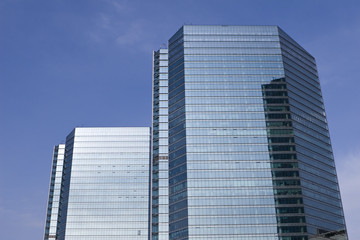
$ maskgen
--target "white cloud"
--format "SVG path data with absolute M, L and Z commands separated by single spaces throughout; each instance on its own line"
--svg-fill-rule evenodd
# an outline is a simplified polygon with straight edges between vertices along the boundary
M 119 45 L 132 45 L 137 42 L 142 41 L 144 41 L 144 39 L 142 39 L 142 34 L 144 31 L 143 24 L 142 24 L 139 22 L 134 22 L 130 24 L 130 25 L 126 30 L 125 32 L 121 33 L 120 34 L 117 38 L 116 41 Z
M 127 0 L 108 0 L 111 5 L 115 8 L 117 12 L 121 13 L 128 12 L 132 9 L 129 8 L 129 4 Z
M 127 1 L 106 0 L 107 7 L 97 14 L 91 27 L 89 33 L 88 32 L 91 41 L 99 44 L 116 44 L 122 48 L 135 49 L 145 51 L 151 53 L 152 49 L 150 42 L 151 42 L 152 36 L 149 31 L 151 24 L 146 20 L 136 17 L 133 7 L 129 5 Z
M 339 156 L 337 159 L 337 169 L 340 187 L 343 205 L 345 213 L 346 223 L 349 235 L 349 239 L 357 239 L 358 236 L 360 236 L 360 228 L 357 226 L 360 221 L 360 149 L 344 156 Z

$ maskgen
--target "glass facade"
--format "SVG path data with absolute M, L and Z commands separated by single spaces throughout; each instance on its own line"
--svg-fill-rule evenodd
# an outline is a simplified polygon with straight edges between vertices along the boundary
M 169 239 L 220 239 L 305 240 L 312 235 L 326 231 L 345 229 L 344 219 L 321 92 L 314 58 L 276 26 L 203 26 L 185 25 L 170 38 L 168 47 L 169 103 Z
M 58 219 L 59 206 L 61 186 L 62 173 L 64 160 L 65 148 L 65 144 L 59 144 L 54 147 L 53 154 L 52 166 L 50 180 L 49 195 L 47 207 L 47 211 L 45 229 L 44 240 L 56 240 L 56 234 Z
M 312 235 L 324 233 L 331 230 L 335 231 L 345 229 L 345 224 L 336 172 L 328 128 L 323 100 L 322 98 L 320 84 L 316 67 L 315 59 L 283 31 L 279 28 L 279 37 L 281 45 L 284 68 L 285 72 L 291 117 L 293 125 L 293 131 L 297 156 L 299 163 L 299 173 L 301 182 L 304 210 L 306 214 L 307 232 Z
M 55 146 L 54 151 L 44 240 L 110 240 L 121 239 L 146 240 L 208 240 L 212 239 L 241 240 L 306 240 L 339 232 L 346 238 L 346 229 L 327 122 L 315 60 L 309 53 L 277 26 L 208 26 L 184 25 L 170 38 L 167 49 L 160 49 L 153 53 L 152 100 L 152 129 L 146 127 L 130 128 L 75 128 L 66 139 L 66 143 Z
M 57 240 L 85 240 L 124 239 L 145 240 L 149 239 L 149 197 L 150 189 L 149 185 L 150 147 L 150 128 L 145 127 L 137 128 L 75 128 L 73 132 L 68 135 L 66 142 L 61 194 L 59 221 L 57 231 Z
M 161 49 L 153 53 L 153 99 L 152 140 L 153 142 L 152 155 L 152 213 L 151 224 L 152 240 L 168 240 L 168 231 L 169 227 L 168 222 L 169 220 L 168 211 L 168 53 L 167 49 Z

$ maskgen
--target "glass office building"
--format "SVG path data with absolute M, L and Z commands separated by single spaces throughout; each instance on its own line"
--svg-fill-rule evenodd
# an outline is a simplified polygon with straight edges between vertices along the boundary
M 62 173 L 62 181 L 59 217 L 57 224 L 56 239 L 61 240 L 114 240 L 120 239 L 143 240 L 149 239 L 149 202 L 150 189 L 149 185 L 150 147 L 150 128 L 146 127 L 128 128 L 75 128 L 66 139 L 64 165 Z M 54 229 L 50 228 L 52 235 Z
M 168 208 L 168 53 L 167 49 L 161 49 L 153 53 L 153 97 L 152 142 L 152 203 L 151 216 L 152 240 L 168 240 L 169 219 Z
M 277 26 L 205 26 L 185 25 L 170 38 L 168 47 L 169 105 L 169 238 L 174 239 L 281 240 L 305 240 L 314 234 L 345 229 L 344 218 L 323 101 L 315 61 L 312 56 Z
M 54 147 L 53 154 L 51 173 L 50 179 L 49 194 L 47 209 L 45 229 L 44 240 L 56 240 L 56 234 L 58 219 L 59 203 L 60 199 L 61 183 L 63 166 L 65 149 L 65 144 L 59 144 Z
M 153 53 L 152 128 L 75 128 L 66 139 L 66 143 L 55 146 L 54 151 L 44 240 L 113 240 L 118 239 L 141 240 L 208 240 L 212 239 L 241 240 L 306 240 L 341 233 L 346 240 L 346 229 L 322 95 L 315 60 L 309 53 L 277 26 L 210 26 L 184 25 L 170 38 L 167 49 L 160 49 Z

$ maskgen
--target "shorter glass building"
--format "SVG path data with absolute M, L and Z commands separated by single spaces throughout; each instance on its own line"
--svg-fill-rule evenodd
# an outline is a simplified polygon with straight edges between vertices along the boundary
M 64 166 L 62 170 L 61 192 L 58 219 L 53 221 L 57 226 L 55 237 L 53 227 L 50 235 L 59 240 L 102 240 L 123 239 L 144 240 L 149 238 L 149 195 L 150 191 L 149 184 L 150 148 L 150 128 L 146 127 L 124 128 L 76 128 L 67 136 L 64 157 Z M 49 200 L 49 211 L 53 210 L 54 204 Z M 52 193 L 50 189 L 50 199 Z

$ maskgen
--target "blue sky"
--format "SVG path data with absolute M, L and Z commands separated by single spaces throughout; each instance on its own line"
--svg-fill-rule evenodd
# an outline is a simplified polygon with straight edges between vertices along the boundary
M 360 106 L 360 60 L 360 1 L 304 0 L 258 0 L 246 1 L 240 0 L 154 1 L 79 0 L 75 1 L 65 0 L 0 0 L 0 224 L 0 238 L 8 240 L 23 239 L 33 240 L 42 238 L 43 232 L 53 144 L 62 143 L 74 126 L 149 126 L 151 121 L 151 78 L 152 50 L 158 49 L 182 24 L 263 25 L 278 25 L 297 41 L 316 58 L 323 92 L 343 200 L 350 239 L 360 235 L 358 224 L 360 220 L 360 137 Z

